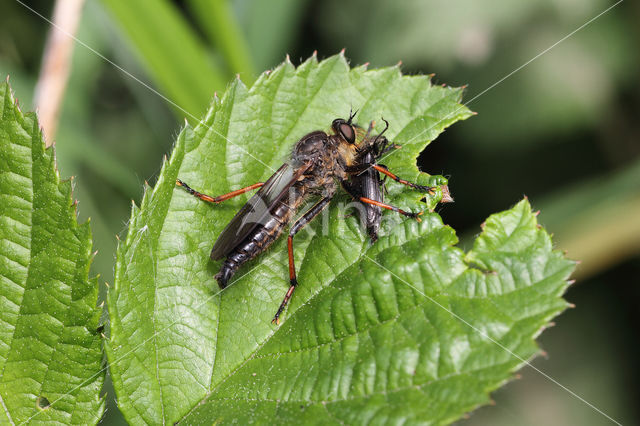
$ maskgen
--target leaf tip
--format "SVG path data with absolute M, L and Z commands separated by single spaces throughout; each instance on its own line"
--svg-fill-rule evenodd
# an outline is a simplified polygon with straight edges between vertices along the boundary
M 455 201 L 450 192 L 448 185 L 441 185 L 440 188 L 441 188 L 442 196 L 440 203 L 454 203 Z

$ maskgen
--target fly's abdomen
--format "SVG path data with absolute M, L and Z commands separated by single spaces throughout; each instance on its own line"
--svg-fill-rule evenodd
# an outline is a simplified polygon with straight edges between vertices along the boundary
M 292 201 L 286 199 L 280 202 L 273 208 L 264 223 L 259 225 L 241 242 L 228 254 L 218 273 L 215 277 L 221 288 L 225 288 L 228 282 L 241 265 L 249 261 L 268 248 L 281 234 L 284 229 L 291 219 L 297 207 L 302 201 L 302 195 L 296 191 Z
M 379 172 L 371 168 L 369 168 L 361 173 L 353 175 L 348 182 L 342 183 L 346 190 L 357 200 L 362 197 L 379 202 L 383 202 L 383 194 Z M 377 240 L 382 216 L 382 212 L 380 206 L 365 203 L 361 203 L 364 210 L 361 214 L 361 220 L 365 222 L 366 228 L 371 238 L 372 243 Z M 372 153 L 367 153 L 360 161 L 361 164 L 375 164 L 375 159 Z

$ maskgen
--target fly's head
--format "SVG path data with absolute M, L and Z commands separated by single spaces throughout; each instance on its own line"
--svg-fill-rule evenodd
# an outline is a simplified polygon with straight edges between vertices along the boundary
M 354 163 L 358 150 L 356 125 L 352 121 L 355 114 L 351 114 L 348 120 L 340 118 L 333 120 L 332 125 L 332 129 L 334 133 L 332 137 L 335 145 L 333 148 L 336 154 L 336 162 L 343 167 L 352 165 Z
M 332 124 L 332 128 L 336 136 L 337 136 L 345 142 L 349 144 L 355 144 L 356 140 L 356 131 L 352 121 L 353 116 L 348 119 L 350 120 L 345 120 L 340 118 L 333 120 Z

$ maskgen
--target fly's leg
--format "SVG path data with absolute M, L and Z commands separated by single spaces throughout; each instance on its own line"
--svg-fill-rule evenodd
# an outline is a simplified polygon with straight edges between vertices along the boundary
M 388 170 L 387 166 L 376 164 L 372 164 L 371 167 L 381 173 L 389 177 L 397 182 L 410 187 L 418 190 L 422 192 L 427 192 L 432 193 L 435 188 L 433 187 L 425 186 L 410 182 L 400 178 Z
M 420 215 L 422 215 L 422 212 L 414 213 L 405 211 L 397 207 L 384 203 L 364 197 L 360 197 L 359 200 L 364 203 L 374 205 L 386 209 L 391 210 L 405 216 L 409 217 L 414 218 L 419 222 L 421 222 Z
M 388 189 L 387 191 L 386 181 L 387 177 L 385 174 L 384 178 L 380 179 L 379 182 L 379 183 L 383 190 L 383 194 L 388 195 Z
M 178 179 L 176 182 L 177 185 L 183 187 L 187 192 L 196 197 L 202 200 L 207 202 L 216 203 L 216 204 L 247 192 L 260 187 L 265 184 L 260 182 L 216 197 L 213 197 L 196 191 L 190 187 L 182 181 Z
M 294 235 L 318 215 L 329 203 L 333 196 L 333 195 L 324 198 L 312 207 L 291 227 L 287 242 L 288 246 L 289 271 L 290 279 L 290 286 L 271 323 L 279 324 L 280 322 L 279 318 L 292 295 L 298 283 L 297 284 L 293 250 L 293 239 Z
M 380 154 L 381 157 L 390 151 L 396 149 L 401 149 L 402 147 L 403 146 L 394 143 L 384 148 Z

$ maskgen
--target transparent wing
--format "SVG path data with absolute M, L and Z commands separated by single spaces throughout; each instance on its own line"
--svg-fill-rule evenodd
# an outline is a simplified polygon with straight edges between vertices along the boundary
M 259 225 L 267 222 L 270 218 L 271 208 L 287 194 L 288 190 L 311 165 L 307 163 L 295 167 L 287 162 L 281 166 L 235 215 L 219 236 L 214 245 L 210 257 L 215 260 L 223 259 L 230 252 Z

